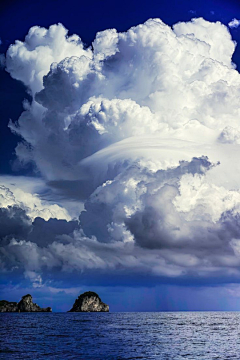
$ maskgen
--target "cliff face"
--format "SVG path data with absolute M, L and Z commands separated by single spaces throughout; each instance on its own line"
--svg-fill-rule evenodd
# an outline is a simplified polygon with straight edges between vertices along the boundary
M 109 306 L 101 301 L 99 295 L 94 292 L 84 292 L 86 293 L 82 294 L 76 299 L 74 304 L 70 312 L 109 312 Z
M 21 300 L 18 304 L 18 310 L 20 310 L 20 312 L 51 312 L 52 310 L 50 307 L 44 308 L 39 307 L 37 304 L 32 302 L 32 297 L 29 293 L 28 295 L 23 296 Z
M 1 300 L 0 303 L 0 312 L 17 312 L 18 310 L 18 303 L 16 302 L 9 302 L 5 300 Z
M 19 303 L 13 302 L 9 302 L 5 300 L 0 301 L 0 312 L 51 312 L 52 310 L 50 307 L 44 308 L 39 307 L 38 305 L 32 302 L 32 297 L 30 294 L 26 294 L 28 295 L 23 296 L 20 302 Z

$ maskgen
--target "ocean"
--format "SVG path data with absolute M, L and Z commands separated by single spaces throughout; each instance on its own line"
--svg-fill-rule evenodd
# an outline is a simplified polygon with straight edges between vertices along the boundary
M 193 360 L 202 359 L 240 359 L 240 312 L 197 312 L 133 313 L 113 313 L 0 313 L 0 359 L 8 360 L 27 359 L 76 359 L 80 360 L 93 359 L 103 360 L 140 359 L 157 359 L 172 360 L 189 359 Z

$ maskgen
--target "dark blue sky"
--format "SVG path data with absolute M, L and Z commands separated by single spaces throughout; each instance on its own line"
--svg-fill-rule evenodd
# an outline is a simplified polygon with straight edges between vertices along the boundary
M 218 20 L 227 25 L 233 18 L 240 18 L 240 3 L 236 0 L 223 0 L 197 1 L 186 0 L 182 1 L 175 0 L 147 1 L 132 0 L 117 2 L 113 2 L 109 0 L 101 1 L 77 1 L 71 0 L 67 1 L 57 0 L 18 0 L 6 1 L 2 0 L 0 4 L 0 38 L 2 42 L 0 49 L 1 54 L 6 52 L 7 48 L 18 39 L 23 41 L 29 29 L 35 25 L 46 27 L 60 22 L 69 30 L 69 34 L 77 33 L 87 45 L 91 44 L 97 32 L 109 28 L 115 28 L 119 31 L 125 31 L 132 26 L 142 23 L 149 18 L 160 17 L 168 26 L 180 21 L 187 21 L 194 17 L 203 17 L 207 20 L 212 21 Z M 0 113 L 1 117 L 0 132 L 1 136 L 0 169 L 0 174 L 12 174 L 12 163 L 14 156 L 14 150 L 19 138 L 11 133 L 7 126 L 10 119 L 17 120 L 22 111 L 22 102 L 24 98 L 28 98 L 23 85 L 10 77 L 4 70 L 0 72 L 0 90 L 1 104 Z M 236 64 L 240 67 L 240 49 L 238 45 L 233 58 Z M 230 30 L 234 39 L 240 43 L 240 29 Z M 18 174 L 24 174 L 31 175 L 31 167 L 25 169 L 18 169 Z

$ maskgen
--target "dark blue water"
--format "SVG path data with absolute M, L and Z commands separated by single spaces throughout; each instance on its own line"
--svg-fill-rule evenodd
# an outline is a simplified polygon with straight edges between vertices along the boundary
M 194 360 L 199 359 L 240 359 L 240 313 L 214 312 L 206 313 L 19 313 L 0 313 L 0 359 L 84 359 L 112 360 L 119 359 L 160 359 L 171 360 L 190 359 Z

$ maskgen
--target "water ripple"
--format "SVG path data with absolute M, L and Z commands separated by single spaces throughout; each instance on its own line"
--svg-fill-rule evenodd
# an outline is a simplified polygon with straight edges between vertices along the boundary
M 197 313 L 41 313 L 37 314 L 29 313 L 0 313 L 0 359 L 8 360 L 29 359 L 50 359 L 108 360 L 145 359 L 176 360 L 187 359 L 191 360 L 228 359 L 239 359 L 240 347 L 240 313 L 212 312 L 202 313 Z

